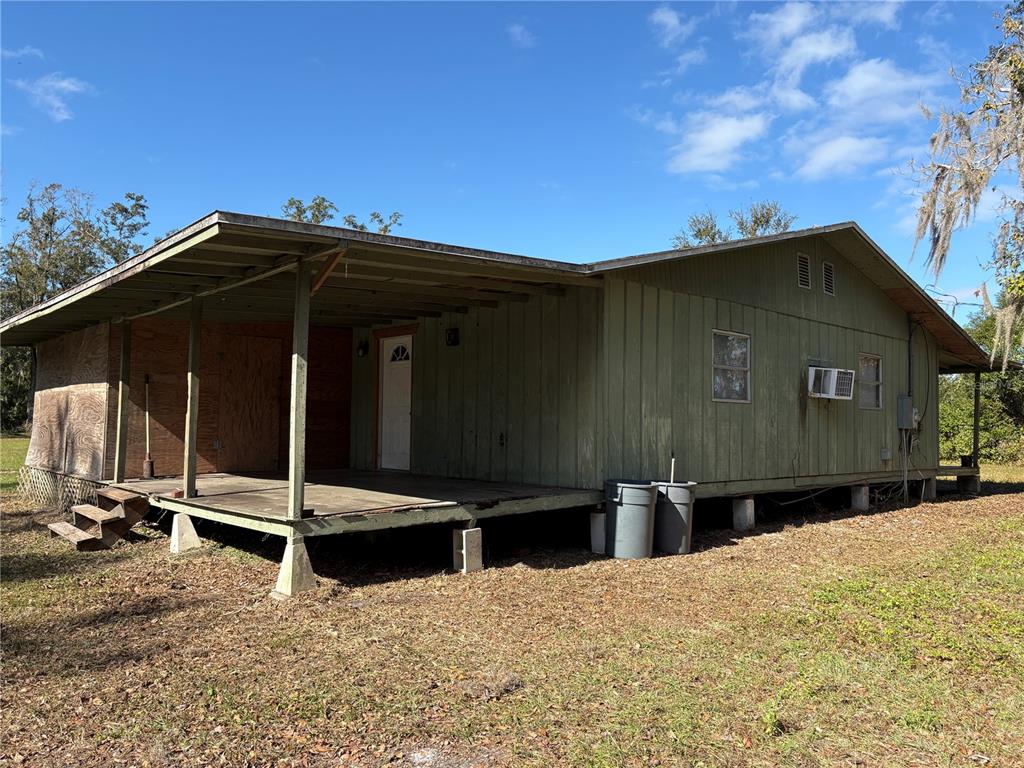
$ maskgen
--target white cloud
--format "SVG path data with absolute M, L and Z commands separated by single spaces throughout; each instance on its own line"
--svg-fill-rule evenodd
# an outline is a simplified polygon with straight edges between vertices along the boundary
M 920 117 L 919 104 L 942 79 L 936 75 L 919 74 L 899 68 L 893 61 L 885 59 L 871 59 L 854 64 L 842 77 L 827 83 L 824 90 L 827 101 L 843 121 L 874 124 L 903 122 Z
M 794 112 L 812 109 L 817 103 L 814 98 L 804 91 L 797 87 L 780 83 L 775 83 L 770 90 L 776 104 L 785 110 Z
M 745 112 L 763 107 L 767 100 L 761 89 L 743 86 L 736 86 L 705 100 L 708 106 L 730 112 Z
M 834 15 L 853 24 L 876 24 L 890 30 L 899 29 L 899 14 L 902 4 L 902 0 L 867 0 L 863 1 L 836 3 L 828 6 Z
M 755 40 L 768 49 L 777 49 L 785 42 L 793 38 L 812 25 L 819 15 L 816 7 L 809 3 L 797 2 L 789 2 L 770 12 L 764 13 L 757 12 L 751 13 L 748 19 L 748 29 L 741 35 Z
M 746 28 L 738 34 L 739 38 L 752 41 L 768 64 L 768 90 L 779 107 L 788 111 L 808 110 L 816 106 L 816 100 L 799 86 L 806 70 L 813 65 L 825 64 L 854 55 L 857 49 L 852 27 L 840 25 L 824 26 L 826 19 L 821 9 L 828 6 L 797 2 L 789 2 L 769 12 L 754 12 L 749 15 Z
M 808 66 L 821 63 L 827 63 L 853 54 L 856 50 L 856 45 L 852 31 L 848 28 L 831 27 L 827 29 L 796 37 L 779 58 L 777 65 L 780 76 L 791 85 L 797 84 Z
M 675 43 L 680 42 L 688 38 L 697 27 L 697 18 L 690 18 L 684 21 L 676 11 L 667 6 L 660 6 L 649 15 L 648 19 L 660 44 L 665 47 L 669 47 Z
M 932 35 L 926 33 L 917 38 L 916 43 L 921 54 L 931 67 L 946 72 L 953 68 L 958 57 L 954 52 L 952 47 L 948 42 L 939 40 Z
M 726 116 L 708 112 L 697 112 L 689 117 L 686 128 L 682 132 L 682 140 L 674 147 L 668 168 L 672 173 L 719 172 L 727 170 L 739 160 L 744 145 L 762 136 L 769 126 L 770 118 L 766 113 L 757 113 L 735 116 Z
M 45 112 L 54 122 L 61 122 L 71 119 L 73 115 L 68 106 L 66 100 L 68 96 L 85 93 L 92 90 L 92 86 L 87 82 L 71 77 L 65 77 L 60 73 L 56 72 L 41 77 L 31 81 L 18 79 L 10 81 L 12 85 L 28 94 L 33 105 Z
M 675 118 L 667 112 L 659 114 L 651 110 L 643 110 L 634 106 L 627 110 L 627 116 L 642 125 L 647 125 L 652 127 L 659 132 L 671 135 L 677 135 L 682 132 L 682 128 Z
M 42 50 L 32 46 L 27 45 L 17 49 L 12 49 L 0 48 L 0 55 L 4 59 L 25 58 L 27 57 L 44 58 L 44 54 Z
M 697 48 L 685 51 L 677 57 L 677 61 L 676 74 L 683 74 L 692 66 L 706 62 L 707 56 L 704 47 Z
M 822 142 L 810 150 L 804 162 L 798 170 L 798 175 L 806 179 L 819 180 L 828 176 L 843 175 L 853 172 L 861 167 L 875 163 L 885 158 L 887 153 L 887 141 L 880 138 L 866 138 L 843 135 Z
M 920 17 L 921 23 L 928 26 L 935 26 L 952 21 L 954 17 L 947 7 L 947 2 L 936 2 L 927 9 Z
M 9 136 L 13 135 L 17 133 L 19 129 L 17 127 L 6 124 L 0 124 L 0 136 Z
M 513 23 L 508 25 L 507 32 L 512 43 L 517 46 L 523 48 L 530 48 L 535 47 L 538 43 L 537 37 L 528 30 L 526 26 L 520 23 Z

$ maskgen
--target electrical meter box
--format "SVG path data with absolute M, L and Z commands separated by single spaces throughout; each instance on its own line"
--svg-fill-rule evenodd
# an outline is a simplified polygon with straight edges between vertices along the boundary
M 911 396 L 904 394 L 899 394 L 897 398 L 897 429 L 915 429 L 914 409 Z

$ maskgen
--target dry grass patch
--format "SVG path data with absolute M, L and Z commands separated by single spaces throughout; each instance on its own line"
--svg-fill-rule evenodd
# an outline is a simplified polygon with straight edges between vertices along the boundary
M 369 571 L 339 560 L 326 544 L 313 553 L 322 587 L 284 604 L 267 598 L 277 566 L 252 539 L 245 549 L 212 545 L 195 555 L 172 559 L 159 533 L 100 553 L 74 553 L 28 527 L 29 512 L 8 499 L 3 520 L 3 688 L 0 703 L 0 760 L 18 758 L 30 765 L 308 765 L 314 766 L 677 765 L 1019 765 L 1024 732 L 1024 495 L 1007 493 L 855 516 L 824 513 L 778 520 L 746 538 L 715 530 L 697 536 L 698 553 L 628 562 L 592 558 L 582 550 L 535 551 L 526 558 L 504 557 L 468 578 L 389 559 L 383 546 Z

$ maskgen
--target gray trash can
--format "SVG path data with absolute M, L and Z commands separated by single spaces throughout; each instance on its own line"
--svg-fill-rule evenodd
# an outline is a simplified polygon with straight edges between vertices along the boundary
M 671 554 L 685 554 L 690 552 L 692 531 L 692 517 L 696 483 L 691 481 L 681 483 L 658 483 L 659 489 L 655 515 L 654 549 L 659 552 Z
M 654 511 L 657 498 L 657 485 L 651 482 L 620 480 L 605 481 L 606 537 L 607 554 L 621 559 L 647 558 L 651 556 L 654 536 Z

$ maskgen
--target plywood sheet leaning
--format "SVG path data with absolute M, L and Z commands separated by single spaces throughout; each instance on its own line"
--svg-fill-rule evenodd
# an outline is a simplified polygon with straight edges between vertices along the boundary
M 109 325 L 101 324 L 43 342 L 37 346 L 37 374 L 32 433 L 26 461 L 27 466 L 53 470 L 89 478 L 99 478 L 103 470 L 107 397 L 107 362 Z

